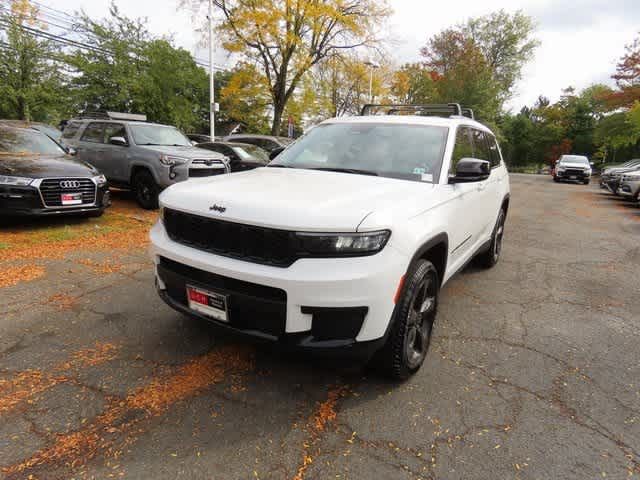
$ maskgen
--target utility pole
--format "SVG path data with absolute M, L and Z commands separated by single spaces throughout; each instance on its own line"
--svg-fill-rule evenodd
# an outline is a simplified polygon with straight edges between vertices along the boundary
M 380 68 L 380 64 L 372 60 L 367 60 L 369 61 L 364 62 L 364 64 L 369 66 L 370 68 L 370 74 L 369 91 L 369 95 L 370 103 L 373 103 L 374 99 L 373 98 L 373 94 L 372 90 L 373 84 L 373 75 L 374 69 Z
M 208 13 L 209 47 L 209 59 L 210 93 L 210 133 L 211 141 L 214 141 L 215 137 L 215 103 L 214 80 L 215 71 L 214 66 L 213 28 L 213 0 L 209 0 Z

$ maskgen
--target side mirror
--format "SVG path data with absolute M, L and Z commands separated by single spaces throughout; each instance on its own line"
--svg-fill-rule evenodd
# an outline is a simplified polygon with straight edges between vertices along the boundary
M 457 163 L 455 176 L 449 178 L 449 184 L 462 183 L 477 182 L 485 180 L 489 178 L 491 170 L 490 162 L 489 161 L 472 158 L 463 158 Z
M 72 156 L 76 156 L 77 155 L 77 151 L 74 147 L 70 147 L 70 146 L 66 148 L 67 150 L 67 154 Z
M 109 143 L 113 145 L 122 146 L 127 146 L 128 144 L 127 140 L 123 137 L 117 136 L 116 137 L 112 137 L 109 139 Z
M 595 164 L 594 162 L 588 162 L 590 163 L 590 167 L 591 165 L 592 167 L 596 165 Z
M 278 147 L 270 152 L 269 155 L 269 159 L 272 160 L 276 158 L 285 148 L 286 147 Z

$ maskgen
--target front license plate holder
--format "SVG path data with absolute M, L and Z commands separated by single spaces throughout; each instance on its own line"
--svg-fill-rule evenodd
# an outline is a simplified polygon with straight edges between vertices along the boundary
M 223 294 L 191 285 L 187 285 L 186 290 L 189 308 L 197 312 L 213 319 L 227 323 L 229 322 L 228 309 L 228 295 Z
M 72 205 L 77 205 L 82 204 L 82 193 L 62 193 L 60 197 L 61 197 L 61 203 L 63 206 Z

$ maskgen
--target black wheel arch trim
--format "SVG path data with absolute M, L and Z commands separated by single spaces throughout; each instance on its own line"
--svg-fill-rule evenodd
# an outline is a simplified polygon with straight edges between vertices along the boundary
M 443 278 L 445 273 L 448 259 L 448 248 L 449 243 L 448 236 L 444 231 L 434 236 L 423 244 L 414 254 L 409 264 L 405 273 L 405 276 L 416 262 L 424 257 L 425 254 L 434 247 L 443 244 L 445 251 L 445 257 L 443 260 L 443 269 L 442 276 Z M 384 343 L 386 343 L 397 313 L 398 304 L 396 302 L 389 321 L 382 337 Z M 438 278 L 440 285 L 442 284 L 442 278 Z M 404 293 L 404 283 L 403 281 L 402 289 L 402 293 Z

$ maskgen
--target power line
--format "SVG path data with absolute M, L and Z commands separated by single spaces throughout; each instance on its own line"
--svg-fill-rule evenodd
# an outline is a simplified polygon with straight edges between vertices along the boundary
M 74 47 L 91 51 L 95 53 L 111 55 L 115 55 L 114 52 L 99 46 L 91 45 L 81 41 L 64 37 L 63 34 L 56 34 L 19 24 L 17 22 L 0 18 L 0 24 L 11 25 L 18 27 L 24 32 L 36 37 L 52 41 L 65 46 Z M 42 22 L 60 29 L 64 31 L 64 35 L 75 33 L 78 34 L 77 30 L 62 26 L 53 22 L 37 18 Z M 193 62 L 204 68 L 209 68 L 209 62 L 198 59 L 192 55 Z M 68 13 L 48 7 L 32 0 L 35 5 L 44 7 L 67 16 L 70 18 L 74 18 Z M 98 42 L 99 38 L 89 31 L 85 31 L 85 35 Z M 0 11 L 3 10 L 11 16 L 14 16 L 7 8 L 0 4 Z M 214 64 L 215 69 L 224 70 L 228 67 L 224 65 Z M 77 22 L 71 25 L 77 27 Z M 128 53 L 135 53 L 131 51 Z

